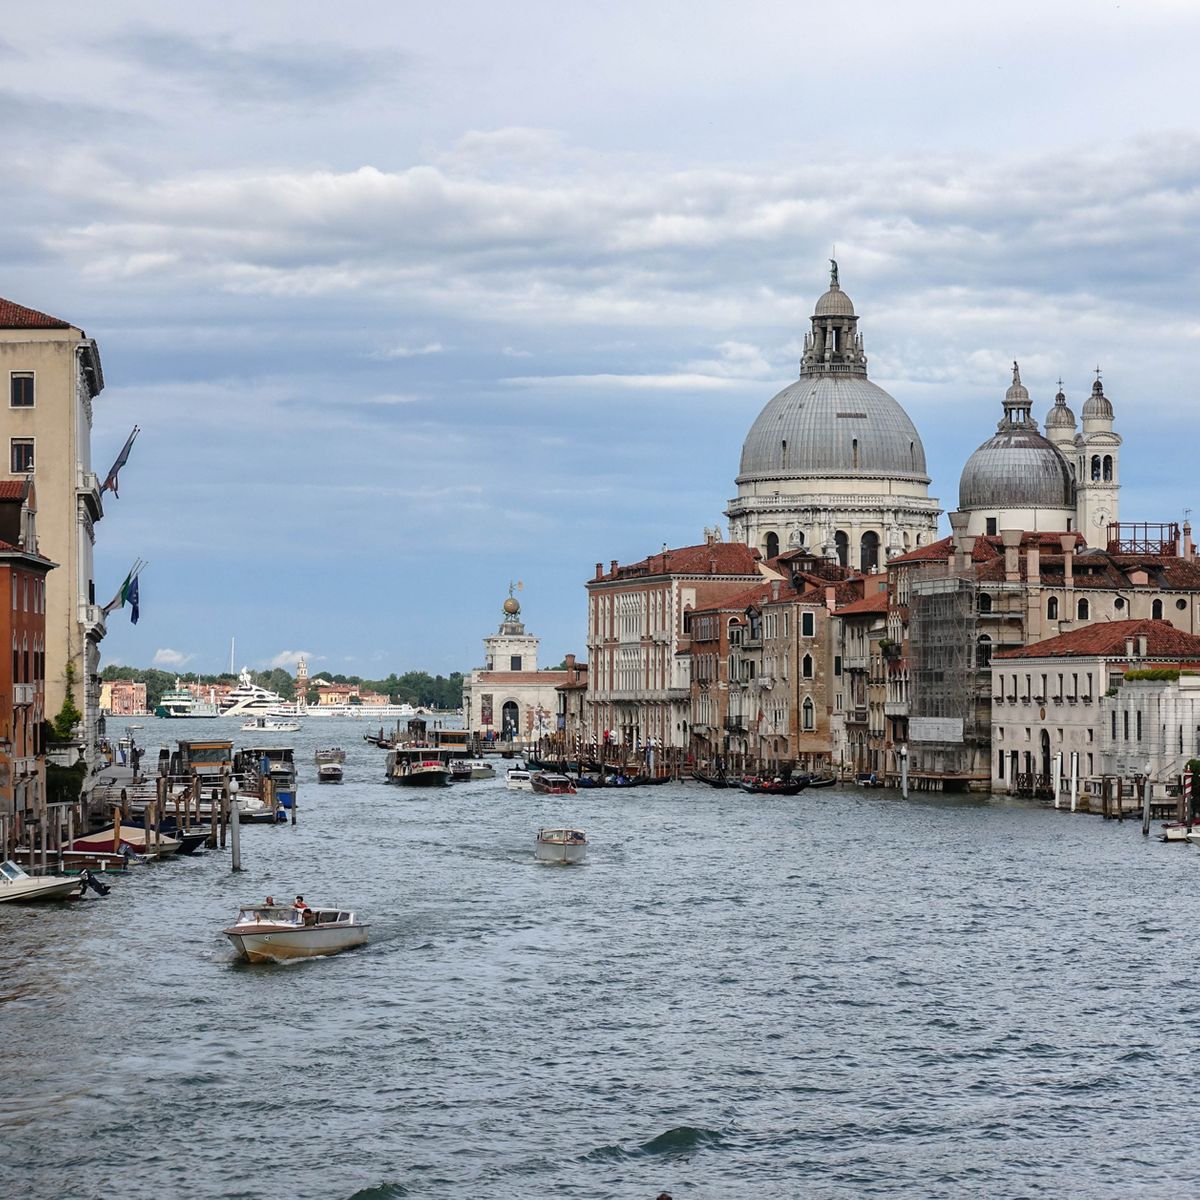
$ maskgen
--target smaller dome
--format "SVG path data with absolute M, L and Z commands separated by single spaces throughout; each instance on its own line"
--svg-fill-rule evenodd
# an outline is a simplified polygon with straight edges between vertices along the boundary
M 516 616 L 520 611 L 520 605 L 516 598 L 511 596 L 503 602 L 503 609 L 504 613 L 510 616 Z
M 1055 398 L 1055 404 L 1046 417 L 1045 424 L 1047 429 L 1054 429 L 1058 428 L 1076 430 L 1076 421 L 1073 411 L 1067 406 L 1065 394 L 1061 389 L 1060 381 L 1060 389 Z
M 1112 405 L 1103 392 L 1102 381 L 1098 377 L 1093 384 L 1091 394 L 1081 410 L 1084 420 L 1113 420 L 1114 414 Z
M 846 293 L 841 290 L 838 283 L 834 282 L 826 293 L 818 300 L 815 311 L 814 316 L 842 316 L 853 317 L 855 314 L 852 302 Z
M 1005 396 L 1006 402 L 1030 402 L 1029 392 L 1020 380 L 1018 364 L 1014 361 L 1013 368 L 1013 382 L 1007 390 Z

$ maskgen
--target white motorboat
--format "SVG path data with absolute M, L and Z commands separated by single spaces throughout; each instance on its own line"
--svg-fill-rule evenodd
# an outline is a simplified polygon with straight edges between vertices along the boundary
M 343 782 L 343 768 L 339 762 L 323 762 L 318 768 L 318 782 L 322 784 L 339 784 Z
M 354 912 L 332 908 L 312 908 L 301 910 L 281 905 L 246 905 L 241 907 L 236 922 L 223 931 L 241 957 L 251 962 L 284 961 L 292 959 L 331 955 L 367 942 L 367 926 L 359 921 Z
M 1191 821 L 1174 821 L 1163 824 L 1160 839 L 1165 842 L 1184 842 L 1188 841 L 1193 830 L 1200 830 L 1200 826 Z
M 469 776 L 470 780 L 489 779 L 494 778 L 496 773 L 493 764 L 484 759 L 475 758 L 456 761 L 455 766 L 462 765 L 469 769 Z
M 285 822 L 287 818 L 287 810 L 277 802 L 268 802 L 258 795 L 243 793 L 237 796 L 236 805 L 239 821 L 243 824 L 272 824 Z
M 535 855 L 538 861 L 563 865 L 569 865 L 583 862 L 586 856 L 587 840 L 583 831 L 569 828 L 543 828 L 538 831 L 536 842 Z
M 532 772 L 522 767 L 513 767 L 506 770 L 506 787 L 510 790 L 520 790 L 533 791 Z
M 276 733 L 293 732 L 298 732 L 302 726 L 299 721 L 287 719 L 280 719 L 266 716 L 252 717 L 240 727 L 245 731 L 268 732 Z
M 12 860 L 0 861 L 0 902 L 13 901 L 29 901 L 47 899 L 62 899 L 81 892 L 80 877 L 56 875 L 31 876 Z

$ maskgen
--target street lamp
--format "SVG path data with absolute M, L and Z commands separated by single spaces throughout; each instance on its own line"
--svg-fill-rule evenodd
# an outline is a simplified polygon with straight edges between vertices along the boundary
M 908 748 L 907 744 L 900 744 L 898 751 L 901 767 L 901 785 L 902 797 L 908 799 Z

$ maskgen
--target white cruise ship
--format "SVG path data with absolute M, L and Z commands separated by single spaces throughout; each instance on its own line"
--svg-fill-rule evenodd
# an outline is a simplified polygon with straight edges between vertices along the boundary
M 221 716 L 260 715 L 264 716 L 286 704 L 283 698 L 273 691 L 253 684 L 248 669 L 244 668 L 239 675 L 239 686 L 228 693 L 221 701 Z

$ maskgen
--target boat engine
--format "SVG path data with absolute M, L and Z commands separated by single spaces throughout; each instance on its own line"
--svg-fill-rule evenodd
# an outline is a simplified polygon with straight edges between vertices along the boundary
M 104 896 L 108 895 L 111 889 L 108 885 L 101 882 L 90 870 L 85 868 L 80 872 L 80 896 L 84 895 L 89 887 L 99 895 Z

